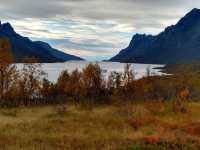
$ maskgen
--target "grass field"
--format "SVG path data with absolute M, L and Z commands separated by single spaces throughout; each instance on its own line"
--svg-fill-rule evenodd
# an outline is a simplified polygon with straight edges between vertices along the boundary
M 185 150 L 196 149 L 200 149 L 200 103 L 190 103 L 188 107 L 189 108 L 187 113 L 174 113 L 171 109 L 171 104 L 164 104 L 148 103 L 142 102 L 144 103 L 128 104 L 121 106 L 103 106 L 95 108 L 91 111 L 85 110 L 72 106 L 66 106 L 66 108 L 49 106 L 41 107 L 22 108 L 0 109 L 0 149 L 4 150 L 75 150 L 133 150 L 158 149 L 162 150 L 173 149 L 181 149 Z

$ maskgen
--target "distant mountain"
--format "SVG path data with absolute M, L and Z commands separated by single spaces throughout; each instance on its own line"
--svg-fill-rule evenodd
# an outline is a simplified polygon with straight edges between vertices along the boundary
M 200 61 L 200 9 L 195 8 L 191 11 L 185 16 L 175 25 L 168 27 L 162 32 L 156 36 L 136 34 L 131 41 L 129 46 L 121 51 L 121 52 L 114 57 L 110 59 L 110 61 L 125 62 L 145 63 L 156 64 L 163 64 L 184 63 L 196 61 Z
M 51 47 L 50 45 L 44 42 L 40 41 L 31 41 L 29 38 L 25 37 L 22 36 L 16 33 L 13 28 L 9 23 L 1 24 L 1 21 L 0 23 L 0 38 L 7 38 L 10 42 L 12 49 L 13 54 L 15 59 L 15 62 L 23 62 L 24 58 L 30 57 L 34 57 L 38 59 L 41 62 L 62 62 L 72 60 L 83 60 L 82 58 L 67 54 Z

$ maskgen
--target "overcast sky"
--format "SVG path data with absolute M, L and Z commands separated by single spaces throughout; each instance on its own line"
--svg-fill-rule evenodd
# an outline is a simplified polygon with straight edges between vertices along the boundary
M 118 53 L 121 49 L 126 47 L 135 33 L 157 34 L 167 26 L 174 24 L 183 16 L 193 8 L 200 8 L 200 0 L 1 0 L 0 5 L 1 22 L 10 22 L 18 33 L 29 37 L 33 40 L 41 40 L 47 42 L 56 48 L 68 53 L 72 54 L 91 60 L 99 60 L 106 59 Z

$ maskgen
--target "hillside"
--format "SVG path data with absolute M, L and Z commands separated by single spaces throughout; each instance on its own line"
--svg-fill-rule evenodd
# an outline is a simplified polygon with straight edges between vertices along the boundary
M 165 64 L 184 63 L 196 61 L 200 60 L 200 9 L 195 8 L 187 14 L 176 24 L 168 27 L 162 32 L 156 36 L 148 35 L 142 34 L 144 35 L 138 34 L 134 35 L 128 47 L 124 49 L 117 55 L 110 59 L 110 61 L 125 62 L 145 63 L 156 64 Z
M 40 63 L 41 62 L 62 62 L 72 60 L 83 60 L 82 58 L 67 54 L 51 47 L 49 44 L 39 41 L 31 41 L 29 38 L 25 37 L 22 36 L 15 32 L 15 31 L 11 25 L 12 24 L 7 23 L 3 24 L 0 23 L 0 39 L 8 39 L 11 45 L 13 54 L 16 63 L 17 62 L 23 62 L 24 58 L 29 57 L 34 57 L 38 59 Z

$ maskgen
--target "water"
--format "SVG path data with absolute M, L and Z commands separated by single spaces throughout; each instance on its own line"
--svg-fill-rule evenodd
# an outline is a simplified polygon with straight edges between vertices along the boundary
M 70 62 L 60 63 L 46 63 L 42 64 L 42 70 L 47 73 L 47 79 L 53 82 L 56 82 L 60 74 L 63 70 L 67 70 L 70 72 L 75 71 L 73 70 L 77 69 L 80 71 L 87 66 L 91 62 L 81 61 L 68 61 Z M 143 64 L 132 64 L 131 67 L 134 71 L 136 75 L 136 79 L 142 78 L 142 77 L 146 76 L 147 68 L 149 67 L 151 71 L 152 75 L 162 75 L 161 70 L 155 68 L 159 67 L 163 67 L 163 65 L 159 65 Z M 110 73 L 114 71 L 119 73 L 124 71 L 124 66 L 126 65 L 125 63 L 111 62 L 98 62 L 98 63 L 103 71 L 103 75 L 104 75 L 106 79 Z M 17 66 L 19 69 L 22 68 L 23 65 L 22 64 L 18 64 Z M 95 62 L 93 62 L 93 63 L 97 63 Z

